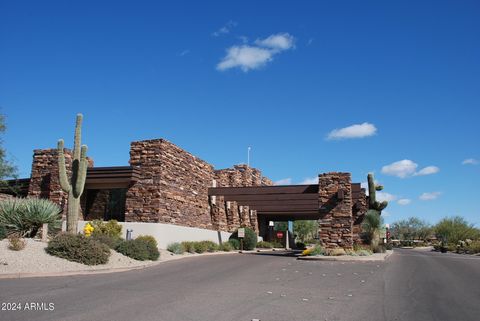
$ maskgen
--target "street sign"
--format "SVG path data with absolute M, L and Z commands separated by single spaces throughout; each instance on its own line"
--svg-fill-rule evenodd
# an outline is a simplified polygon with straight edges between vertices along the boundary
M 276 234 L 277 238 L 282 239 L 284 235 L 284 233 L 280 231 L 279 230 Z
M 239 228 L 238 231 L 238 237 L 240 238 L 244 238 L 245 236 L 245 229 L 243 228 Z

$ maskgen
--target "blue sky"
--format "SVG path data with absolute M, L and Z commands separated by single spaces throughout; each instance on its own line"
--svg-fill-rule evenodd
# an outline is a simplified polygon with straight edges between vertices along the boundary
M 50 1 L 11 1 L 0 5 L 0 108 L 7 118 L 8 129 L 3 142 L 23 178 L 29 176 L 33 149 L 54 147 L 58 138 L 66 138 L 66 145 L 71 147 L 75 113 L 84 113 L 84 140 L 97 166 L 127 165 L 130 141 L 163 137 L 220 168 L 246 161 L 247 146 L 252 146 L 251 165 L 259 168 L 274 181 L 300 183 L 326 171 L 350 171 L 355 182 L 364 182 L 369 171 L 375 172 L 377 180 L 386 186 L 383 197 L 391 200 L 385 219 L 389 222 L 415 215 L 432 222 L 448 215 L 461 215 L 480 227 L 480 203 L 478 183 L 480 179 L 479 119 L 480 85 L 480 3 L 476 1 L 279 1 L 205 2 L 84 1 L 80 2 Z

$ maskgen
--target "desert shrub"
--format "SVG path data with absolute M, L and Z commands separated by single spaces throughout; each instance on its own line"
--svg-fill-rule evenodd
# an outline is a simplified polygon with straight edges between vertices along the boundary
M 370 250 L 366 249 L 360 249 L 354 252 L 359 256 L 369 256 L 373 254 Z
M 332 256 L 342 256 L 347 254 L 346 251 L 342 248 L 336 248 L 334 249 L 330 249 L 325 251 L 325 255 Z
M 280 243 L 277 241 L 273 241 L 275 242 L 271 242 L 271 244 L 273 248 L 283 248 L 284 246 Z
M 305 244 L 302 242 L 296 242 L 295 245 L 296 248 L 302 250 L 306 248 Z
M 4 240 L 2 239 L 6 238 L 7 234 L 7 231 L 3 225 L 0 225 L 0 240 Z
M 257 243 L 256 247 L 258 248 L 262 248 L 271 249 L 273 247 L 271 243 L 265 241 L 261 241 Z
M 194 241 L 193 246 L 195 253 L 203 253 L 207 251 L 208 249 L 208 245 L 206 243 L 202 242 L 195 242 Z
M 140 236 L 135 239 L 122 241 L 116 248 L 115 250 L 120 253 L 133 259 L 142 261 L 149 260 L 155 261 L 159 258 L 160 254 L 156 245 L 156 241 L 153 237 L 147 236 Z
M 105 222 L 101 220 L 94 220 L 90 223 L 94 229 L 92 233 L 92 235 L 98 234 L 102 234 L 107 235 L 112 237 L 116 237 L 120 238 L 122 234 L 122 225 L 119 224 L 118 221 L 114 220 L 110 220 L 106 222 Z
M 303 242 L 306 244 L 320 244 L 320 240 L 316 239 L 308 239 Z
M 358 256 L 358 254 L 353 250 L 347 249 L 346 251 L 345 249 L 346 255 L 353 256 Z
M 16 235 L 10 235 L 8 238 L 9 244 L 8 248 L 11 250 L 18 251 L 22 250 L 24 249 L 26 245 L 26 241 L 22 238 Z
M 59 206 L 47 199 L 31 198 L 11 198 L 0 202 L 0 224 L 7 230 L 7 234 L 11 233 L 15 233 L 21 236 L 35 237 L 38 231 L 42 226 L 44 224 L 54 225 L 59 223 L 61 210 Z
M 64 233 L 58 235 L 48 243 L 46 250 L 48 254 L 69 260 L 70 261 L 81 263 L 87 265 L 91 265 L 106 264 L 110 255 L 110 250 L 108 246 L 97 241 L 92 238 L 88 238 L 80 234 L 62 234 Z
M 177 242 L 173 243 L 172 243 L 167 246 L 167 250 L 172 253 L 177 254 L 182 254 L 185 252 L 185 248 L 184 247 L 181 243 Z
M 220 244 L 219 249 L 220 251 L 229 252 L 233 250 L 234 249 L 230 242 L 224 242 Z
M 466 248 L 468 253 L 471 254 L 473 254 L 480 253 L 480 240 L 476 240 L 478 241 L 473 241 L 469 244 L 468 244 Z
M 92 238 L 92 239 L 108 246 L 109 248 L 114 249 L 122 242 L 122 239 L 119 237 L 109 236 L 111 235 L 96 233 L 98 234 L 91 234 L 93 235 L 89 237 Z
M 245 236 L 243 239 L 243 249 L 246 250 L 252 250 L 256 247 L 257 241 L 257 234 L 251 229 L 247 227 L 245 227 Z M 238 236 L 238 228 L 230 237 L 229 239 L 239 239 Z
M 233 249 L 238 250 L 240 249 L 240 241 L 237 239 L 229 239 L 228 243 L 230 243 L 230 245 L 231 245 Z
M 317 245 L 314 246 L 307 249 L 302 252 L 302 255 L 308 256 L 312 256 L 323 255 L 325 254 L 325 250 L 321 247 L 323 246 L 317 244 Z
M 186 252 L 191 253 L 195 253 L 195 248 L 194 246 L 195 242 L 187 241 L 182 242 L 181 244 L 184 248 Z
M 205 240 L 205 241 L 198 242 L 201 243 L 206 247 L 206 251 L 211 252 L 213 252 L 218 251 L 219 245 L 214 242 L 207 240 Z
M 373 253 L 385 253 L 386 251 L 386 247 L 383 245 L 375 245 L 377 246 L 372 246 L 371 249 Z

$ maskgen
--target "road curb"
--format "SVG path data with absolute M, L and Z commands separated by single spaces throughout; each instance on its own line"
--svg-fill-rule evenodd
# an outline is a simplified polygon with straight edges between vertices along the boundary
M 187 258 L 207 256 L 221 255 L 232 254 L 237 254 L 236 250 L 231 252 L 227 252 L 209 253 L 200 254 L 178 257 L 171 258 L 167 260 L 153 262 L 146 264 L 131 267 L 111 268 L 100 269 L 92 270 L 79 270 L 75 271 L 55 272 L 34 273 L 26 272 L 0 274 L 0 279 L 13 279 L 24 278 L 47 277 L 76 276 L 77 275 L 90 275 L 105 274 L 125 272 L 145 269 L 151 267 L 159 265 L 163 263 L 180 260 Z
M 384 261 L 394 252 L 392 251 L 387 251 L 387 252 L 380 256 L 371 257 L 369 256 L 301 256 L 297 257 L 297 260 L 314 261 L 329 261 L 352 262 L 373 262 Z

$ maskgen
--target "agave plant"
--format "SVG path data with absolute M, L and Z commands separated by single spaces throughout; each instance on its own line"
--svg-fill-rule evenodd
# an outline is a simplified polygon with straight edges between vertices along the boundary
M 61 210 L 59 206 L 52 202 L 46 199 L 30 198 L 23 199 L 21 198 L 13 198 L 0 202 L 0 225 L 4 226 L 8 234 L 14 233 L 24 237 L 35 237 L 38 231 L 45 223 L 54 225 L 59 223 Z
M 377 247 L 379 243 L 380 239 L 380 235 L 381 229 L 383 225 L 383 219 L 376 210 L 368 210 L 366 214 L 362 223 L 362 229 L 366 238 L 368 242 L 373 247 Z

